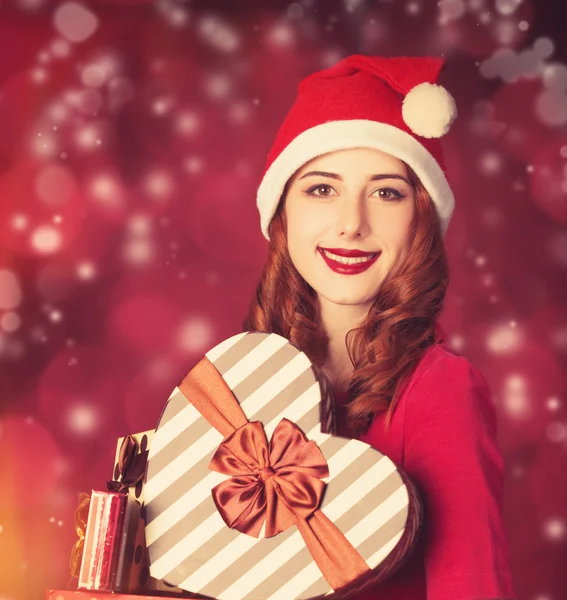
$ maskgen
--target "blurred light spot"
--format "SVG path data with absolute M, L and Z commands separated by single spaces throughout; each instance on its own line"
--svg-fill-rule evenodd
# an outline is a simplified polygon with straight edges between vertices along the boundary
M 62 36 L 75 43 L 84 41 L 90 37 L 98 27 L 98 20 L 95 14 L 89 10 L 84 5 L 74 2 L 67 2 L 60 5 L 55 9 L 54 18 L 54 25 L 56 29 Z
M 79 434 L 88 434 L 94 431 L 98 425 L 98 417 L 92 406 L 85 404 L 76 404 L 69 412 L 67 421 L 71 430 Z
M 175 130 L 179 133 L 184 135 L 188 135 L 193 134 L 199 129 L 199 119 L 196 113 L 190 110 L 186 109 L 179 112 L 175 120 Z
M 77 187 L 73 173 L 69 168 L 55 164 L 44 167 L 38 174 L 35 181 L 35 191 L 39 199 L 46 205 L 52 207 L 59 207 L 68 203 L 77 192 Z
M 61 102 L 55 102 L 47 107 L 46 113 L 51 122 L 61 123 L 69 116 L 69 111 L 67 107 Z
M 20 303 L 22 299 L 22 293 L 19 281 L 14 272 L 6 269 L 0 269 L 0 309 L 5 310 L 11 310 L 17 307 Z
M 40 134 L 33 136 L 31 142 L 31 150 L 36 157 L 41 158 L 51 158 L 55 156 L 58 150 L 56 139 L 52 134 L 48 133 Z
M 66 58 L 70 53 L 71 47 L 69 43 L 64 39 L 58 38 L 51 43 L 51 51 L 54 56 L 58 58 Z
M 3 330 L 9 333 L 15 331 L 19 328 L 21 324 L 21 320 L 18 314 L 14 312 L 8 312 L 3 314 L 0 320 L 0 324 Z
M 566 529 L 565 520 L 558 518 L 551 518 L 546 521 L 544 525 L 544 534 L 547 539 L 551 541 L 563 541 L 566 536 Z
M 82 91 L 80 97 L 79 108 L 83 114 L 90 115 L 97 115 L 101 110 L 103 103 L 103 99 L 101 94 L 98 90 L 92 89 L 87 89 Z
M 237 50 L 240 44 L 240 39 L 235 30 L 217 17 L 213 16 L 206 16 L 201 19 L 198 25 L 198 30 L 201 37 L 209 44 L 217 50 L 228 53 Z
M 474 260 L 474 262 L 477 267 L 481 267 L 485 266 L 487 261 L 485 256 L 483 255 L 477 255 Z
M 511 474 L 514 478 L 519 479 L 523 477 L 525 473 L 525 468 L 521 465 L 514 465 L 511 470 Z
M 168 24 L 174 27 L 180 27 L 186 24 L 189 19 L 189 12 L 179 5 L 173 0 L 157 0 L 155 3 L 156 7 L 160 14 Z
M 98 87 L 102 86 L 105 82 L 108 74 L 106 70 L 103 65 L 95 63 L 91 63 L 83 68 L 81 72 L 81 80 L 84 85 L 90 87 Z
M 166 115 L 172 109 L 175 104 L 175 100 L 171 97 L 161 97 L 157 98 L 152 102 L 151 109 L 154 114 L 160 116 Z
M 287 16 L 292 19 L 296 19 L 299 20 L 303 18 L 304 14 L 304 7 L 298 2 L 294 2 L 288 6 L 287 11 Z
M 126 241 L 123 250 L 123 257 L 130 265 L 143 265 L 149 263 L 154 256 L 154 250 L 150 241 L 145 239 L 135 239 Z
M 348 12 L 353 12 L 362 6 L 365 0 L 343 0 L 345 5 L 345 10 Z
M 48 71 L 43 67 L 36 67 L 31 69 L 31 78 L 33 82 L 38 84 L 43 83 L 48 79 Z
M 566 91 L 567 89 L 567 66 L 561 63 L 553 63 L 545 65 L 543 72 L 542 81 L 547 88 L 553 89 L 559 92 Z
M 17 0 L 17 5 L 20 9 L 33 11 L 43 7 L 47 2 L 47 0 Z
M 554 50 L 554 45 L 553 41 L 549 38 L 545 37 L 541 37 L 536 39 L 533 45 L 534 52 L 542 59 L 549 58 L 553 54 Z
M 146 193 L 155 199 L 162 200 L 170 196 L 174 189 L 174 183 L 172 177 L 164 171 L 157 170 L 148 174 L 145 179 L 144 186 Z
M 525 380 L 521 375 L 513 374 L 507 377 L 504 383 L 504 405 L 509 415 L 516 418 L 522 418 L 531 413 L 531 407 L 527 395 L 527 388 Z
M 556 421 L 548 425 L 546 429 L 546 434 L 548 438 L 551 442 L 558 443 L 563 441 L 567 439 L 567 427 L 565 424 Z
M 151 221 L 147 216 L 143 215 L 133 215 L 129 220 L 127 224 L 128 231 L 132 234 L 139 236 L 149 234 L 151 227 Z
M 55 252 L 60 248 L 62 240 L 61 235 L 57 229 L 50 225 L 46 225 L 36 228 L 31 237 L 31 246 L 39 252 L 47 254 Z
M 495 32 L 496 37 L 501 45 L 507 45 L 512 43 L 516 34 L 516 26 L 515 22 L 511 21 L 500 21 L 496 23 Z
M 286 23 L 278 23 L 269 30 L 267 37 L 267 41 L 273 46 L 281 48 L 289 48 L 295 43 L 295 35 L 293 29 Z
M 114 111 L 128 102 L 134 97 L 134 87 L 130 80 L 124 77 L 115 77 L 108 83 L 108 95 L 109 99 L 108 104 L 109 111 Z
M 529 23 L 527 21 L 523 20 L 518 24 L 518 26 L 519 30 L 523 32 L 527 31 L 529 27 Z
M 206 87 L 209 95 L 214 99 L 218 100 L 225 98 L 229 94 L 231 87 L 230 79 L 225 75 L 221 74 L 217 74 L 210 77 L 206 83 Z
M 479 166 L 482 173 L 486 175 L 492 175 L 498 173 L 502 168 L 503 163 L 500 155 L 494 152 L 486 152 L 481 157 Z
M 499 225 L 502 221 L 502 214 L 498 207 L 494 206 L 485 208 L 482 212 L 482 220 L 485 225 L 492 227 Z
M 567 268 L 567 231 L 558 231 L 548 237 L 546 244 L 549 255 L 554 262 L 562 267 Z
M 76 143 L 81 147 L 85 149 L 90 149 L 94 148 L 101 143 L 100 137 L 100 133 L 97 127 L 91 124 L 82 127 L 77 130 L 75 137 Z
M 536 101 L 536 113 L 540 120 L 544 123 L 551 126 L 560 126 L 567 123 L 567 94 L 560 92 L 555 89 L 548 89 L 540 94 Z
M 102 205 L 114 207 L 120 207 L 123 203 L 122 190 L 118 182 L 113 176 L 105 174 L 99 174 L 91 179 L 89 186 L 90 195 Z
M 496 8 L 499 13 L 506 16 L 511 15 L 519 6 L 523 0 L 496 0 Z
M 251 114 L 251 110 L 250 106 L 247 102 L 242 101 L 234 103 L 230 108 L 229 111 L 229 117 L 232 122 L 239 124 L 243 124 L 249 122 Z
M 92 280 L 95 275 L 95 268 L 92 262 L 82 262 L 77 265 L 77 276 L 82 280 Z
M 53 310 L 49 315 L 50 322 L 57 323 L 61 322 L 63 316 L 60 310 Z
M 162 382 L 167 380 L 171 378 L 174 374 L 174 370 L 172 364 L 166 360 L 161 358 L 158 358 L 151 363 L 148 368 L 148 372 L 151 378 L 155 382 Z
M 28 217 L 23 214 L 14 214 L 11 219 L 11 225 L 13 229 L 18 231 L 22 231 L 26 229 L 29 223 Z
M 519 331 L 517 327 L 507 324 L 494 327 L 488 334 L 486 342 L 487 349 L 493 354 L 498 355 L 508 354 L 517 351 L 520 347 L 524 339 L 524 335 Z
M 412 16 L 418 15 L 421 11 L 421 7 L 419 3 L 415 1 L 411 1 L 406 4 L 406 13 Z
M 443 25 L 448 23 L 448 22 L 460 19 L 465 13 L 466 8 L 463 0 L 440 0 L 437 4 L 440 10 L 438 22 Z
M 202 318 L 192 318 L 181 325 L 180 331 L 177 339 L 179 349 L 191 352 L 199 352 L 206 351 L 211 345 L 213 332 L 211 324 L 206 320 Z
M 463 335 L 459 334 L 452 334 L 449 339 L 449 343 L 450 345 L 455 351 L 459 352 L 463 350 L 465 346 L 465 339 Z
M 49 53 L 45 51 L 42 51 L 38 53 L 37 61 L 41 63 L 46 64 L 51 60 Z
M 547 403 L 546 403 L 548 410 L 555 412 L 556 411 L 561 407 L 561 402 L 558 397 L 554 396 L 552 396 L 547 399 Z
M 191 174 L 196 174 L 202 172 L 203 168 L 203 162 L 201 158 L 197 156 L 189 156 L 184 159 L 183 163 L 183 167 L 185 171 Z

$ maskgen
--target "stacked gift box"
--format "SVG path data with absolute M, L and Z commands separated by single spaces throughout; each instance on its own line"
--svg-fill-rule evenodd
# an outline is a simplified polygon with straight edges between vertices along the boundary
M 364 442 L 335 436 L 335 420 L 327 386 L 306 356 L 280 335 L 245 332 L 222 342 L 206 354 L 170 394 L 155 429 L 119 438 L 112 477 L 105 489 L 81 495 L 75 518 L 79 538 L 72 551 L 70 566 L 77 590 L 48 590 L 48 600 L 146 599 L 164 597 L 234 600 L 299 600 L 332 595 L 336 591 L 347 597 L 381 581 L 395 571 L 415 546 L 422 518 L 421 504 L 413 485 L 391 460 Z

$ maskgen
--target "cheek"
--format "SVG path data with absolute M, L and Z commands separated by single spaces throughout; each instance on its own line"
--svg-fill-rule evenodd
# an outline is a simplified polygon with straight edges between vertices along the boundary
M 315 243 L 320 239 L 327 227 L 325 211 L 322 211 L 320 207 L 312 206 L 308 204 L 291 203 L 286 209 L 286 214 L 288 238 L 288 243 L 299 243 L 306 244 L 311 242 L 311 244 Z

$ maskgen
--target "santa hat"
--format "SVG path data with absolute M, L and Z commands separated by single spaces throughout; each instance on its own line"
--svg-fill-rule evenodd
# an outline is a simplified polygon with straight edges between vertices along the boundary
M 446 177 L 443 155 L 439 138 L 446 134 L 457 115 L 455 100 L 445 88 L 435 83 L 444 64 L 444 59 L 432 57 L 400 57 L 390 58 L 353 55 L 340 61 L 330 68 L 311 74 L 299 83 L 297 98 L 280 128 L 268 157 L 263 177 L 257 192 L 257 205 L 260 213 L 262 234 L 269 240 L 268 228 L 288 179 L 307 162 L 320 155 L 333 151 L 359 147 L 378 149 L 402 160 L 412 168 L 432 198 L 440 217 L 443 236 L 446 231 L 454 209 L 454 198 Z

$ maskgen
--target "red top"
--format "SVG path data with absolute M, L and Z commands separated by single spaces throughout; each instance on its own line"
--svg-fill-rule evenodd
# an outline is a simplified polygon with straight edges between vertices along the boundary
M 468 360 L 449 349 L 442 340 L 430 347 L 420 362 L 393 415 L 389 431 L 384 428 L 385 412 L 377 415 L 367 433 L 359 438 L 389 457 L 394 463 L 404 469 L 419 489 L 424 505 L 424 523 L 415 552 L 400 569 L 387 580 L 371 590 L 357 596 L 355 600 L 478 600 L 515 597 L 509 562 L 508 544 L 502 520 L 503 459 L 496 439 L 497 423 L 490 389 L 479 371 Z M 344 397 L 338 399 L 338 434 L 349 438 L 345 425 Z

